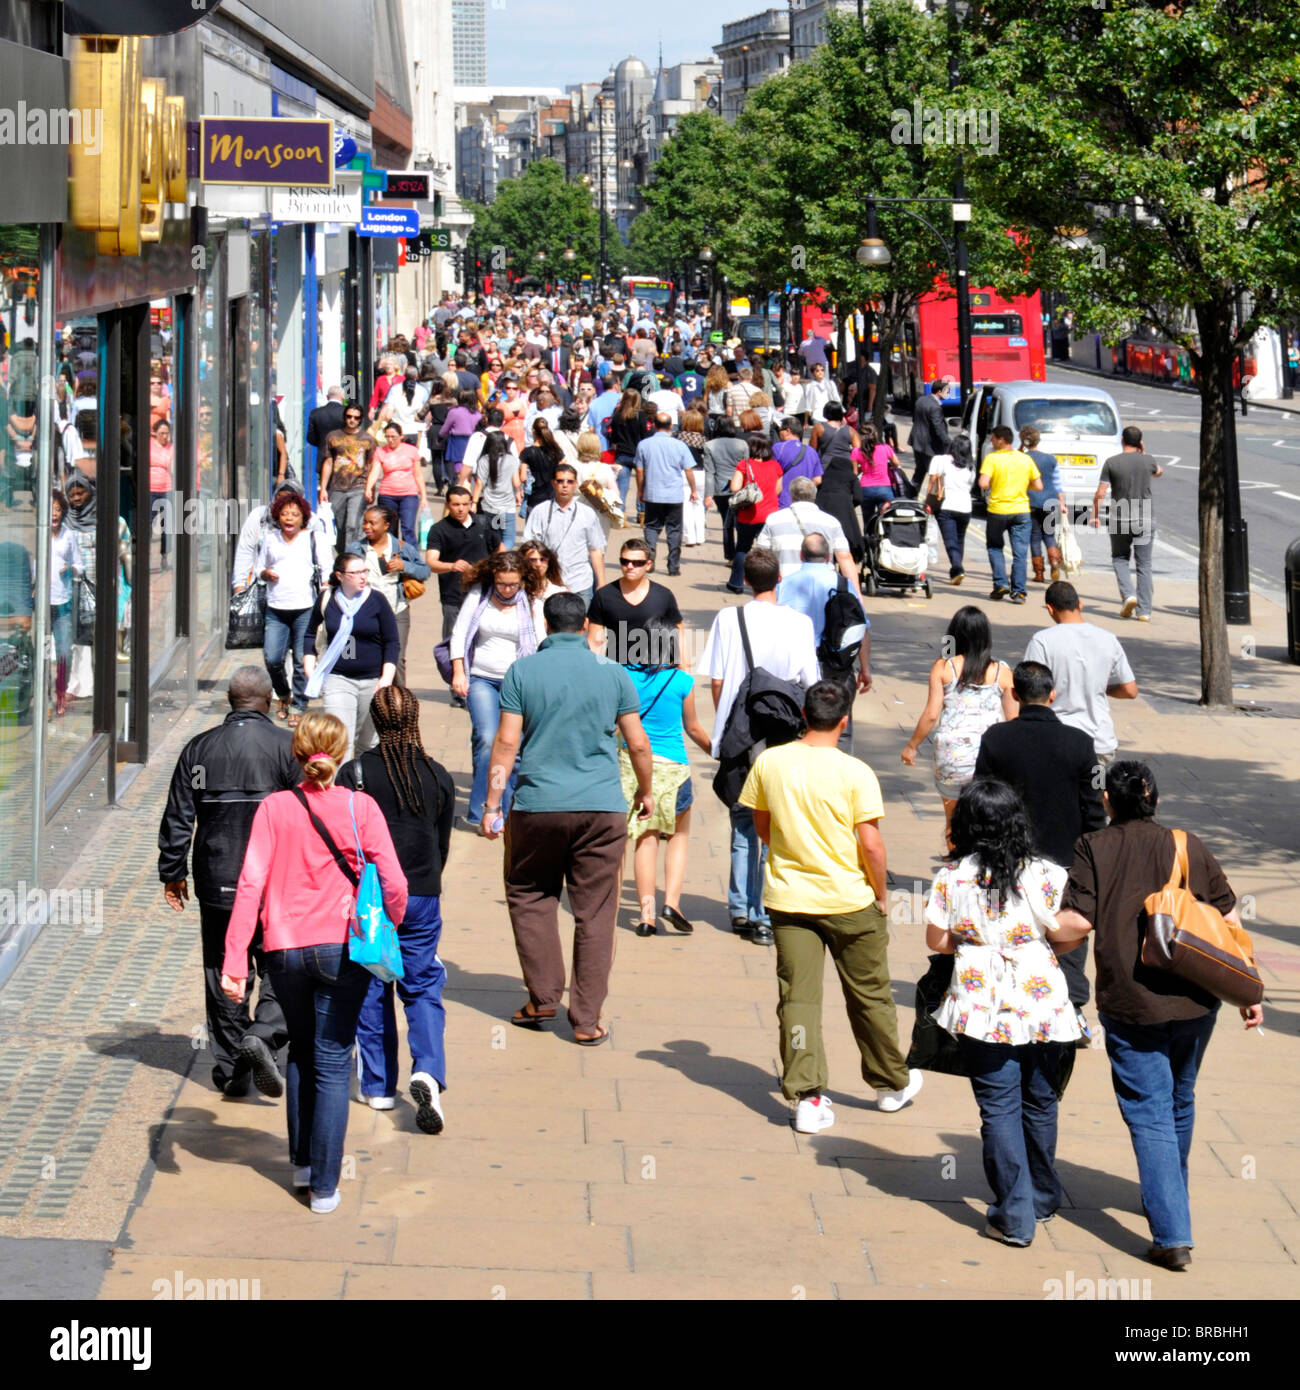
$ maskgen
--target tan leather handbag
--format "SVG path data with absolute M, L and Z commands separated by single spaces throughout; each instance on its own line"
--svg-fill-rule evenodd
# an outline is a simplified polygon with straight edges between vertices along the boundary
M 1148 922 L 1141 948 L 1142 964 L 1171 973 L 1232 1005 L 1247 1007 L 1261 1003 L 1265 989 L 1255 962 L 1250 936 L 1241 926 L 1229 921 L 1211 905 L 1198 901 L 1190 891 L 1186 832 L 1173 829 L 1176 854 L 1167 885 L 1144 899 Z

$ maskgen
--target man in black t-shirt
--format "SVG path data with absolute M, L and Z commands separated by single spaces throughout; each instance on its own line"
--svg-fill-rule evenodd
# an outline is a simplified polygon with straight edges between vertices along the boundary
M 624 665 L 677 665 L 683 658 L 683 617 L 671 590 L 648 579 L 652 557 L 646 540 L 635 538 L 625 541 L 620 550 L 620 579 L 596 589 L 588 609 L 588 641 L 592 651 Z
M 465 574 L 498 547 L 491 544 L 482 518 L 470 515 L 471 492 L 466 486 L 454 485 L 449 489 L 445 515 L 428 531 L 426 561 L 438 577 L 443 618 L 442 640 L 449 637 L 464 598 L 462 583 Z

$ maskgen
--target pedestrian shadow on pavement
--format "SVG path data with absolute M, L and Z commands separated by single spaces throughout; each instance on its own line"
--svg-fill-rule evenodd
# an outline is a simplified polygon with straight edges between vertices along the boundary
M 779 1094 L 779 1085 L 774 1073 L 742 1060 L 712 1053 L 708 1045 L 694 1040 L 681 1039 L 665 1042 L 663 1050 L 644 1050 L 636 1054 L 638 1059 L 652 1061 L 676 1071 L 693 1084 L 713 1088 L 740 1101 L 750 1109 L 773 1124 L 789 1125 L 790 1110 Z
M 859 1173 L 876 1194 L 923 1202 L 973 1233 L 984 1226 L 983 1208 L 992 1198 L 983 1174 L 982 1144 L 976 1135 L 959 1133 L 937 1134 L 939 1148 L 933 1156 L 913 1157 L 842 1134 L 826 1133 L 806 1140 L 820 1163 Z M 1136 1182 L 1058 1158 L 1055 1166 L 1067 1199 L 1057 1215 L 1057 1222 L 1084 1229 L 1119 1252 L 1140 1257 L 1150 1247 L 1150 1238 L 1131 1231 L 1109 1213 L 1111 1209 L 1139 1213 L 1141 1192 Z M 1071 1205 L 1073 1190 L 1100 1192 L 1104 1207 Z M 861 1104 L 859 1099 L 830 1093 L 836 1105 Z M 968 1198 L 981 1204 L 979 1208 L 970 1207 Z
M 205 1162 L 238 1165 L 280 1187 L 285 1187 L 288 1173 L 288 1154 L 283 1131 L 275 1134 L 225 1123 L 218 1124 L 214 1112 L 198 1107 L 179 1107 L 162 1123 L 150 1126 L 150 1153 L 158 1172 L 174 1175 L 183 1171 L 177 1154 L 188 1153 Z M 222 1119 L 226 1118 L 229 1110 L 223 1106 Z
M 443 996 L 472 1008 L 499 1022 L 505 1022 L 513 1011 L 519 1008 L 527 993 L 520 976 L 469 971 L 440 953 L 440 958 L 448 973 Z
M 160 1071 L 169 1071 L 183 1077 L 188 1076 L 196 1053 L 192 1038 L 186 1034 L 163 1033 L 156 1030 L 134 1030 L 127 1025 L 112 1033 L 101 1033 L 86 1035 L 85 1042 L 90 1049 L 105 1057 L 130 1059 Z

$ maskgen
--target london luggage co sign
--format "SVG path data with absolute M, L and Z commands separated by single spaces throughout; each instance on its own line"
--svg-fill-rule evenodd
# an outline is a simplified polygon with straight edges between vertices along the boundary
M 329 119 L 203 117 L 200 123 L 200 178 L 203 183 L 263 187 L 289 186 L 327 188 L 333 185 L 334 169 L 333 121 Z

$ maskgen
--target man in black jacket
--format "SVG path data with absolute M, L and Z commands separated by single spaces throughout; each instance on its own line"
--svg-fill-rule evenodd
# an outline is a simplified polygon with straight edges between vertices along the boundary
M 930 393 L 919 397 L 914 408 L 912 428 L 909 442 L 914 458 L 913 484 L 918 495 L 933 455 L 950 452 L 951 442 L 942 404 L 952 378 L 940 377 L 932 383 Z
M 188 899 L 187 862 L 193 834 L 194 893 L 199 905 L 206 994 L 208 1043 L 213 1057 L 213 1084 L 230 1096 L 247 1095 L 250 1076 L 265 1095 L 279 1096 L 284 1086 L 274 1056 L 288 1041 L 287 1024 L 265 973 L 260 931 L 254 936 L 250 953 L 260 985 L 256 1010 L 251 1020 L 248 1005 L 254 971 L 249 969 L 246 997 L 238 1006 L 226 999 L 220 987 L 226 935 L 244 855 L 256 810 L 268 793 L 297 786 L 302 773 L 292 754 L 292 738 L 269 719 L 273 685 L 264 668 L 250 665 L 236 670 L 227 692 L 232 711 L 221 725 L 191 738 L 178 758 L 159 834 L 159 872 L 167 902 L 179 913 Z
M 307 444 L 318 451 L 323 448 L 330 434 L 342 430 L 344 419 L 344 393 L 341 386 L 331 386 L 327 392 L 327 401 L 325 405 L 318 407 L 311 412 L 308 419 Z
M 994 777 L 1012 786 L 1022 797 L 1037 853 L 1068 869 L 1074 860 L 1074 845 L 1080 836 L 1107 824 L 1099 787 L 1099 768 L 1092 740 L 1086 733 L 1063 723 L 1049 707 L 1056 695 L 1051 671 L 1041 663 L 1023 660 L 1013 671 L 1014 696 L 1020 708 L 1017 719 L 989 726 L 982 738 L 974 776 Z M 1089 986 L 1083 969 L 1087 951 L 1087 939 L 1059 958 L 1068 981 L 1071 1001 L 1081 1007 L 1089 1001 Z

